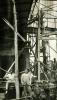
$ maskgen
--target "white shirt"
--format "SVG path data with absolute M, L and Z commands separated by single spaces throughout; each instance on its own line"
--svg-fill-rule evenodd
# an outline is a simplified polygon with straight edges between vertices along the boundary
M 28 72 L 28 84 L 31 85 L 33 76 L 34 75 L 30 72 Z
M 11 82 L 15 82 L 15 73 L 11 73 L 13 74 L 8 73 L 8 75 L 7 73 L 5 77 L 7 81 Z
M 27 73 L 23 73 L 21 76 L 21 84 L 23 85 L 27 84 L 28 74 Z
M 21 76 L 21 84 L 23 85 L 28 84 L 26 85 L 31 85 L 33 74 L 30 72 L 26 73 L 23 73 Z

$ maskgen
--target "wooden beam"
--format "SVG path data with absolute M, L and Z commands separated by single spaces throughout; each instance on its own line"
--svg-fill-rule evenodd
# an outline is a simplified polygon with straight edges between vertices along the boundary
M 19 74 L 18 63 L 18 42 L 17 29 L 17 22 L 16 9 L 15 2 L 16 1 L 12 0 L 13 2 L 13 7 L 14 19 L 14 34 L 15 36 L 14 40 L 15 50 L 15 72 L 16 76 L 15 80 L 16 92 L 16 98 L 17 100 L 20 96 L 19 85 L 19 81 L 18 74 L 19 76 L 18 72 Z
M 57 38 L 55 37 L 41 37 L 37 39 L 41 40 L 57 40 Z
M 38 30 L 36 27 L 27 27 L 25 28 L 24 26 L 23 31 L 25 33 L 33 34 L 33 30 L 34 30 L 34 34 L 37 34 Z M 45 27 L 45 31 L 52 32 L 51 34 L 56 31 L 57 31 L 57 28 Z M 41 29 L 41 28 L 40 27 L 40 29 Z
M 37 34 L 38 30 L 37 28 L 33 27 L 23 27 L 23 32 L 26 33 L 31 33 L 29 34 L 33 33 L 33 29 L 34 31 L 34 33 Z M 48 31 L 53 32 L 57 31 L 57 28 L 45 27 L 45 30 Z M 5 18 L 3 19 L 6 24 L 14 31 L 14 27 L 7 21 L 9 20 L 6 20 Z M 26 40 L 20 35 L 21 34 L 17 32 L 18 36 L 22 39 L 23 42 L 26 42 Z M 54 18 L 53 17 L 53 19 L 54 19 Z
M 37 35 L 38 41 L 37 45 L 38 44 L 37 48 L 38 46 L 38 60 L 40 61 L 40 39 L 39 41 L 40 33 L 40 0 L 39 1 L 38 12 L 39 16 L 38 27 L 38 33 Z M 38 64 L 38 81 L 40 81 L 40 63 L 39 61 Z
M 9 68 L 7 72 L 9 72 L 11 70 L 15 63 L 15 61 L 14 61 Z M 3 76 L 5 77 L 7 73 Z
M 43 18 L 50 19 L 57 19 L 57 17 L 45 17 Z
M 9 21 L 4 18 L 3 19 L 4 21 L 14 32 L 14 27 L 8 22 Z M 18 30 L 16 34 L 18 34 L 18 35 L 21 39 L 23 42 L 27 42 L 26 41 L 18 32 Z

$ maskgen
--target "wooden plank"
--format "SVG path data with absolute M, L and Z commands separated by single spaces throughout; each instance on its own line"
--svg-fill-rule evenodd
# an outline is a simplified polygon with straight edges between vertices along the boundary
M 18 99 L 20 97 L 19 84 L 18 71 L 19 73 L 18 64 L 18 41 L 17 37 L 18 39 L 17 32 L 17 20 L 16 11 L 15 0 L 11 0 L 13 1 L 13 7 L 14 19 L 14 36 L 15 34 L 14 39 L 15 52 L 15 72 L 16 76 L 15 81 L 16 93 L 16 99 Z
M 39 1 L 38 12 L 39 16 L 38 27 L 38 34 L 37 32 L 38 36 L 37 34 L 38 43 L 36 44 L 38 44 L 37 48 L 38 46 L 38 60 L 40 61 L 40 39 L 39 41 L 40 33 L 40 0 Z M 39 61 L 38 64 L 38 81 L 40 81 L 40 63 Z

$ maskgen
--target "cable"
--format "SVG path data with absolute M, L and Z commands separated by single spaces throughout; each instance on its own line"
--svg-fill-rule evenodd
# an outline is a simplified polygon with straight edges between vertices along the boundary
M 46 13 L 45 11 L 45 13 L 54 17 L 57 18 L 57 16 L 53 15 L 49 13 Z
M 48 14 L 57 18 L 57 16 L 55 16 L 51 14 L 44 11 L 42 12 L 46 12 L 44 13 Z M 37 5 L 36 7 L 38 8 Z
M 51 14 L 46 12 L 47 11 L 44 11 L 45 13 L 50 15 L 56 18 L 57 18 L 57 16 Z M 38 8 L 37 3 L 35 6 Z M 38 13 L 39 12 L 37 12 L 36 17 Z M 50 8 L 49 7 L 49 9 L 50 9 Z
M 52 5 L 46 6 L 45 4 L 41 3 L 40 4 L 44 6 L 44 8 L 48 8 L 53 6 L 56 5 L 57 5 L 57 3 Z M 39 3 L 38 1 L 35 3 Z M 32 2 L 34 3 L 36 2 Z
M 40 4 L 44 6 L 44 8 L 48 8 L 49 7 L 41 3 Z M 39 3 L 38 1 L 36 2 Z
M 55 7 L 48 8 L 47 10 L 57 7 L 57 6 L 53 6 Z
M 56 5 L 57 5 L 57 4 L 53 4 L 53 5 L 46 6 L 44 4 L 40 3 L 42 5 L 46 7 L 44 8 L 48 8 L 48 10 L 54 8 L 54 5 Z M 57 6 L 55 6 L 56 8 Z M 53 6 L 53 7 L 52 8 L 52 6 Z
M 52 9 L 47 7 L 49 7 L 53 5 L 48 6 L 43 5 L 49 9 Z M 49 13 L 46 13 L 52 16 L 57 17 L 57 16 L 55 16 Z M 37 3 L 35 6 L 38 8 Z M 54 5 L 57 5 L 57 4 L 54 4 Z M 57 6 L 54 6 L 56 7 L 57 7 Z M 54 8 L 53 6 L 52 8 Z M 38 3 L 39 3 L 39 2 L 38 1 Z M 41 3 L 40 2 L 40 4 L 41 4 Z M 38 13 L 37 12 L 37 14 L 38 14 Z
M 38 2 L 39 4 L 38 0 L 37 2 L 32 2 L 35 3 L 34 8 L 33 6 L 33 10 L 31 10 L 30 16 L 31 16 L 34 10 L 35 6 L 38 8 L 37 5 Z M 49 7 L 44 5 L 45 4 L 39 3 L 42 5 L 46 7 Z
M 52 9 L 50 7 L 54 8 L 52 6 L 57 5 L 57 3 L 52 5 L 47 6 L 41 3 L 40 4 L 46 7 L 43 8 L 45 8 Z M 38 0 L 37 3 L 39 3 Z M 56 7 L 57 7 L 57 6 L 56 6 Z

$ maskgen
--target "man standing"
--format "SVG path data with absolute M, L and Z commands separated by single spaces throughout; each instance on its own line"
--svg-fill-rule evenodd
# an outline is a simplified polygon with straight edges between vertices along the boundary
M 27 95 L 32 96 L 32 88 L 31 87 L 33 78 L 37 77 L 33 75 L 32 70 L 31 68 L 27 69 L 27 67 L 25 70 L 25 74 L 24 72 L 21 76 L 21 84 L 24 85 L 24 93 L 23 91 L 24 95 Z
M 56 70 L 57 68 L 57 63 L 56 58 L 54 58 L 53 65 L 53 70 Z
M 57 64 L 56 58 L 54 58 L 53 65 L 53 77 L 55 80 L 56 76 Z

